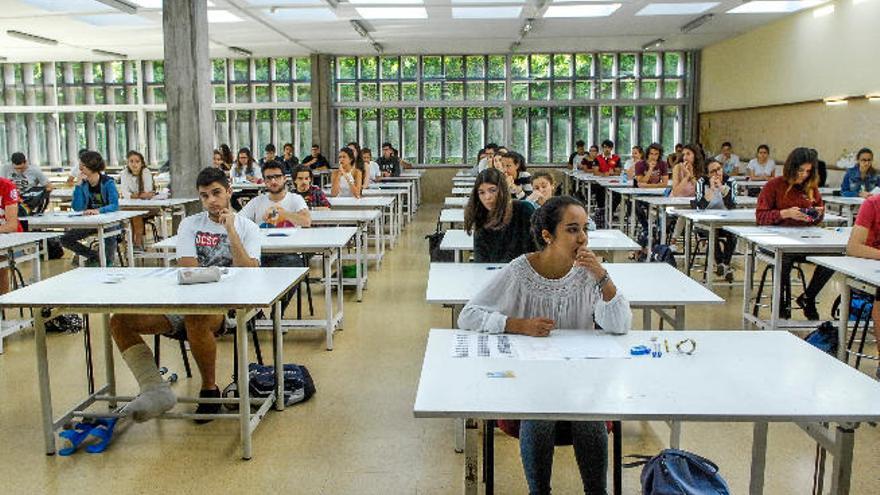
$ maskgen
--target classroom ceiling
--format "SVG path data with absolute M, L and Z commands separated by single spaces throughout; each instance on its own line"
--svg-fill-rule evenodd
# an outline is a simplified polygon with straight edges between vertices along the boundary
M 661 49 L 697 49 L 759 27 L 802 9 L 814 7 L 828 0 L 715 0 L 329 0 L 209 0 L 211 57 L 242 57 L 228 47 L 242 47 L 257 56 L 305 55 L 310 53 L 353 54 L 376 54 L 377 48 L 388 54 L 447 53 L 507 53 L 518 40 L 517 52 L 613 51 L 638 50 L 653 40 L 664 39 Z M 109 60 L 119 57 L 95 54 L 94 49 L 121 53 L 132 59 L 161 58 L 163 53 L 161 0 L 120 0 L 137 7 L 133 15 L 112 7 L 113 0 L 0 0 L 0 55 L 8 61 Z M 53 46 L 8 35 L 10 29 L 58 41 Z M 711 19 L 686 34 L 681 27 L 706 14 L 713 14 Z M 351 21 L 360 23 L 368 35 L 361 35 Z M 760 13 L 729 13 L 733 9 L 756 11 Z

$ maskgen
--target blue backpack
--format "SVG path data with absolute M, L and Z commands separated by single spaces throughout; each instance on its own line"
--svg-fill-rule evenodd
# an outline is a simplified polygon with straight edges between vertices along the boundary
M 666 449 L 646 463 L 641 473 L 642 495 L 729 495 L 730 491 L 726 482 L 718 473 L 718 467 L 709 460 L 695 454 L 681 450 L 673 449 Z

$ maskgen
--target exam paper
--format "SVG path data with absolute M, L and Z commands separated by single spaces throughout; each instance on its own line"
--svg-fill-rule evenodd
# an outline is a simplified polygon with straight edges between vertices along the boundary
M 456 332 L 452 343 L 451 356 L 458 358 L 470 358 L 474 357 L 491 358 L 513 358 L 526 360 L 610 359 L 631 357 L 627 349 L 620 344 L 617 337 L 595 331 L 571 330 L 557 330 L 552 332 L 550 337 L 544 338 L 502 334 L 485 334 L 469 332 Z

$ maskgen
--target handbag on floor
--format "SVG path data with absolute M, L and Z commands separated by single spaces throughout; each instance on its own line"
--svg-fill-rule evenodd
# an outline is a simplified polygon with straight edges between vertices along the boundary
M 646 463 L 641 473 L 642 495 L 729 495 L 730 491 L 726 482 L 718 473 L 718 466 L 709 460 L 700 456 L 686 451 L 675 449 L 666 449 Z
M 284 388 L 283 394 L 285 407 L 306 401 L 316 393 L 316 388 L 313 380 L 308 370 L 305 366 L 294 364 L 283 364 Z M 248 367 L 249 375 L 249 391 L 251 398 L 265 398 L 274 392 L 276 383 L 274 366 L 255 363 L 249 363 Z M 224 390 L 222 394 L 223 398 L 239 398 L 237 383 L 233 381 Z M 229 410 L 237 410 L 237 404 L 224 404 Z

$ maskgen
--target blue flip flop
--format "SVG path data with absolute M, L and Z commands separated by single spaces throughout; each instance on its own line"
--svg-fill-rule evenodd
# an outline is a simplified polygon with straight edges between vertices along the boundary
M 59 433 L 59 436 L 66 446 L 58 450 L 58 454 L 61 456 L 69 456 L 75 453 L 83 442 L 88 436 L 90 432 L 95 426 L 91 423 L 86 423 L 78 422 L 73 424 L 73 428 L 64 430 Z
M 96 426 L 88 433 L 88 444 L 84 449 L 89 453 L 95 454 L 104 452 L 108 447 L 112 440 L 115 427 L 119 418 L 108 418 L 106 419 L 99 419 Z

